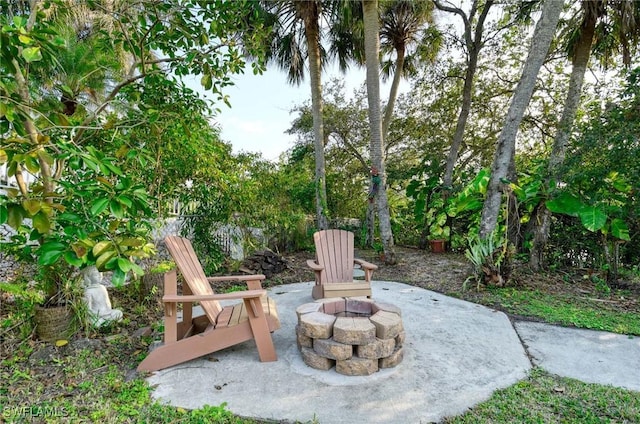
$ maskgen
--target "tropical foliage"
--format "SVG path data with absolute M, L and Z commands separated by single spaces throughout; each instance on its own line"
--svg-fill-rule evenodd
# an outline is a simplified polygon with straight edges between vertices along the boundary
M 63 292 L 79 294 L 73 271 L 92 265 L 111 273 L 116 284 L 144 272 L 142 259 L 156 254 L 151 238 L 154 218 L 180 213 L 209 274 L 236 266 L 215 242 L 214 231 L 228 224 L 239 230 L 246 252 L 265 245 L 282 252 L 310 248 L 314 230 L 329 225 L 355 230 L 364 247 L 374 246 L 391 264 L 397 261 L 395 243 L 426 248 L 429 238 L 446 238 L 448 249 L 465 256 L 474 269 L 467 282 L 493 296 L 515 314 L 543 311 L 547 320 L 605 329 L 590 306 L 578 314 L 568 298 L 551 298 L 509 286 L 513 268 L 531 263 L 537 271 L 578 269 L 604 294 L 637 278 L 640 259 L 640 64 L 637 59 L 640 1 L 604 1 L 560 2 L 554 0 L 511 2 L 487 0 L 410 2 L 395 0 L 329 1 L 127 0 L 18 0 L 0 3 L 0 164 L 4 172 L 0 196 L 0 224 L 14 229 L 11 241 L 0 243 L 0 253 L 10 253 L 27 265 L 37 265 L 27 277 L 1 283 L 3 300 L 14 295 L 16 314 L 2 319 L 2 331 L 19 331 L 21 339 L 31 337 L 31 327 L 22 325 L 41 298 L 29 280 L 33 278 L 55 300 Z M 234 74 L 250 72 L 259 77 L 269 60 L 287 70 L 290 82 L 298 82 L 307 70 L 311 79 L 311 100 L 295 106 L 290 131 L 298 141 L 275 162 L 252 153 L 234 154 L 230 140 L 222 140 L 223 119 L 216 122 L 218 111 L 234 102 L 225 94 Z M 323 66 L 336 59 L 343 69 L 352 62 L 366 65 L 366 83 L 349 94 L 341 80 L 322 85 Z M 222 406 L 193 412 L 194 418 L 228 419 Z M 183 412 L 152 407 L 148 415 L 182 419 Z M 381 96 L 380 79 L 393 75 L 389 97 Z M 30 356 L 31 343 L 20 343 L 20 352 L 8 364 Z M 20 382 L 28 373 L 11 371 L 6 376 Z M 124 401 L 125 416 L 140 414 Z M 202 90 L 187 87 L 189 77 L 200 83 Z M 122 413 L 97 409 L 96 417 Z M 117 351 L 118 338 L 107 341 Z M 361 225 L 338 218 L 357 218 Z M 127 367 L 141 350 L 126 359 Z M 374 208 L 380 223 L 374 228 Z M 401 91 L 402 78 L 410 88 Z
M 622 269 L 639 260 L 632 247 L 638 240 L 637 191 L 637 63 L 632 62 L 638 43 L 629 19 L 638 13 L 638 2 L 568 5 L 556 30 L 553 19 L 546 29 L 550 47 L 537 49 L 538 70 L 526 73 L 530 94 L 522 97 L 521 81 L 532 39 L 533 24 L 540 15 L 533 2 L 506 5 L 474 1 L 460 7 L 444 0 L 420 5 L 394 1 L 257 3 L 238 1 L 141 2 L 141 8 L 129 8 L 127 2 L 87 1 L 80 7 L 63 0 L 3 3 L 0 93 L 0 158 L 12 183 L 0 199 L 0 221 L 18 230 L 13 242 L 27 257 L 33 253 L 41 267 L 97 265 L 114 273 L 115 282 L 123 281 L 127 273 L 140 274 L 139 259 L 153 253 L 149 242 L 150 219 L 170 213 L 176 200 L 189 214 L 187 225 L 213 272 L 227 261 L 210 240 L 214 228 L 230 221 L 241 228 L 248 247 L 264 242 L 280 249 L 304 247 L 323 213 L 372 222 L 374 204 L 381 222 L 377 229 L 362 227 L 363 239 L 382 245 L 391 254 L 395 242 L 426 247 L 429 238 L 446 238 L 450 249 L 461 252 L 487 243 L 488 234 L 504 235 L 504 244 L 520 258 L 541 256 L 540 266 L 589 266 L 602 270 L 613 283 Z M 231 101 L 223 91 L 249 63 L 253 72 L 260 75 L 268 58 L 289 70 L 290 79 L 298 82 L 310 57 L 314 99 L 296 107 L 290 133 L 298 135 L 298 143 L 275 164 L 252 154 L 235 155 L 214 121 L 218 109 Z M 365 63 L 364 29 L 368 34 L 368 83 L 348 94 L 342 82 L 320 85 L 323 60 Z M 379 69 L 395 71 L 389 99 L 379 97 Z M 547 242 L 539 245 L 536 226 L 545 207 L 550 213 Z M 181 80 L 195 74 L 214 102 L 208 101 Z M 488 194 L 495 225 L 480 225 Z M 372 193 L 371 165 L 377 169 L 383 190 Z M 520 123 L 505 118 L 514 97 Z M 397 94 L 400 78 L 408 79 L 412 89 Z M 463 27 L 446 26 L 447 15 L 463 20 Z M 557 138 L 563 133 L 563 160 L 559 161 Z M 578 45 L 584 60 L 576 66 Z M 500 163 L 495 162 L 497 145 L 501 146 Z M 582 71 L 585 81 L 571 82 Z M 488 10 L 504 12 L 498 20 Z M 265 231 L 256 239 L 255 227 Z

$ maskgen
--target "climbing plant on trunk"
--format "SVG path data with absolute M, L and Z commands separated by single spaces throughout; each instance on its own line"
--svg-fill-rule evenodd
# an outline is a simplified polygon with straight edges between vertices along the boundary
M 376 173 L 379 178 L 378 189 L 372 194 L 376 201 L 379 219 L 380 236 L 382 241 L 385 257 L 385 263 L 395 264 L 397 259 L 395 254 L 394 241 L 391 225 L 389 206 L 386 190 L 386 181 L 384 157 L 383 158 L 384 144 L 380 103 L 379 51 L 380 47 L 379 34 L 378 0 L 362 0 L 363 9 L 366 64 L 366 79 L 371 142 L 370 147 L 370 154 L 372 166 L 372 174 Z M 371 190 L 375 188 L 374 183 Z

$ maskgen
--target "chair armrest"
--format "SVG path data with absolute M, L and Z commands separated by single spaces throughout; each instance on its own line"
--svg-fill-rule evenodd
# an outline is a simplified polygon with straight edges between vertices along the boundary
M 261 274 L 252 274 L 248 275 L 243 275 L 223 276 L 207 277 L 208 282 L 234 281 L 245 281 L 262 280 L 266 279 L 266 276 Z
M 356 259 L 358 258 L 354 259 L 354 263 L 358 264 L 363 268 L 367 269 L 374 270 L 378 269 L 378 266 L 374 264 L 361 259 Z
M 248 290 L 246 291 L 240 291 L 220 294 L 200 295 L 166 295 L 162 297 L 164 303 L 179 302 L 190 302 L 214 300 L 216 301 L 221 300 L 228 300 L 252 298 L 258 298 L 267 294 L 267 290 Z
M 249 274 L 247 275 L 220 276 L 211 277 L 207 277 L 208 282 L 211 283 L 226 281 L 237 281 L 246 282 L 247 290 L 259 290 L 263 288 L 261 282 L 267 277 L 262 274 Z
M 321 271 L 325 268 L 313 260 L 307 260 L 307 265 L 313 270 L 317 272 L 317 271 Z

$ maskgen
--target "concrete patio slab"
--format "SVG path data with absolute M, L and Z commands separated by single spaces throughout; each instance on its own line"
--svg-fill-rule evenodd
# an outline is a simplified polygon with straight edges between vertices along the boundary
M 561 327 L 542 323 L 528 322 L 516 322 L 515 327 L 533 360 L 534 364 L 553 374 L 576 379 L 584 382 L 616 386 L 640 392 L 640 338 L 607 332 Z
M 278 306 L 282 327 L 272 335 L 279 358 L 277 362 L 260 363 L 254 343 L 248 342 L 153 374 L 147 380 L 155 387 L 154 397 L 166 403 L 185 408 L 194 408 L 225 403 L 230 411 L 241 416 L 267 419 L 305 422 L 315 419 L 322 424 L 377 423 L 428 423 L 459 414 L 490 397 L 495 390 L 509 386 L 526 377 L 532 365 L 507 315 L 491 309 L 412 286 L 393 282 L 373 281 L 373 298 L 400 307 L 406 334 L 404 359 L 396 368 L 384 369 L 370 376 L 347 376 L 336 373 L 334 369 L 327 371 L 313 369 L 304 364 L 296 345 L 295 326 L 297 322 L 296 306 L 311 302 L 311 282 L 279 286 L 268 290 Z

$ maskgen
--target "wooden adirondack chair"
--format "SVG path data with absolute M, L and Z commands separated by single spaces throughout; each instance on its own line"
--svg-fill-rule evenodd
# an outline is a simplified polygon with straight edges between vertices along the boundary
M 371 278 L 374 270 L 378 268 L 376 265 L 354 257 L 354 233 L 343 230 L 325 230 L 314 233 L 314 239 L 316 254 L 316 261 L 308 260 L 307 265 L 315 271 L 315 285 L 312 291 L 312 297 L 316 299 L 334 297 L 371 296 Z M 354 264 L 360 265 L 365 275 L 365 281 L 354 281 Z
M 181 296 L 177 294 L 177 274 L 175 270 L 165 274 L 165 289 L 163 300 L 165 307 L 165 323 L 164 344 L 151 352 L 138 366 L 138 371 L 153 371 L 165 368 L 253 339 L 256 343 L 260 361 L 276 361 L 277 357 L 271 335 L 280 325 L 275 303 L 266 294 L 260 285 L 265 275 L 254 275 L 211 277 L 206 276 L 189 240 L 181 237 L 170 236 L 165 239 L 166 245 L 186 283 L 183 287 Z M 222 294 L 214 294 L 210 281 L 246 281 L 249 290 Z M 218 301 L 241 298 L 241 303 L 223 307 Z M 193 316 L 193 303 L 198 301 L 205 315 Z M 182 321 L 177 320 L 177 303 L 182 303 Z

